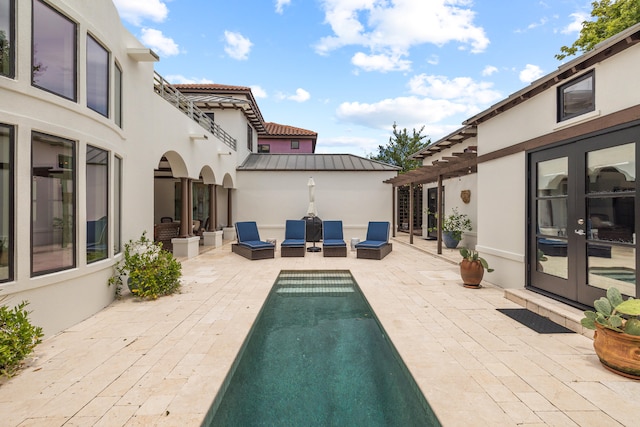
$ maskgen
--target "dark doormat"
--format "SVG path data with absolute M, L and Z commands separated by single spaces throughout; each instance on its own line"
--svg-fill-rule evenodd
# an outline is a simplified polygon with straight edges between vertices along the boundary
M 520 323 L 541 334 L 564 333 L 575 333 L 575 332 L 550 320 L 550 319 L 528 310 L 524 308 L 519 309 L 497 309 L 497 310 Z

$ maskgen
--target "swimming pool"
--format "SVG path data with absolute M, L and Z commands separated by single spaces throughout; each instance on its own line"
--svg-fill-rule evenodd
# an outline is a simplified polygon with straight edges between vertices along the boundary
M 349 271 L 281 271 L 228 377 L 211 407 L 202 426 L 441 426 L 386 335 Z

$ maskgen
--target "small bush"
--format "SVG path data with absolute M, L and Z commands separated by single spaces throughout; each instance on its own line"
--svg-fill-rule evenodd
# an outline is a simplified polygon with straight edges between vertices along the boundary
M 0 306 L 0 375 L 10 377 L 15 374 L 20 367 L 23 361 L 34 349 L 40 343 L 43 336 L 42 328 L 34 326 L 30 323 L 28 316 L 29 312 L 24 309 L 29 303 L 24 301 L 12 309 L 5 306 Z
M 160 296 L 172 294 L 180 290 L 181 265 L 170 252 L 163 250 L 161 243 L 154 242 L 146 237 L 144 232 L 138 241 L 130 241 L 125 245 L 124 258 L 115 268 L 114 274 L 108 281 L 116 286 L 116 296 L 120 296 L 120 290 L 125 279 L 132 293 L 142 298 L 156 299 Z

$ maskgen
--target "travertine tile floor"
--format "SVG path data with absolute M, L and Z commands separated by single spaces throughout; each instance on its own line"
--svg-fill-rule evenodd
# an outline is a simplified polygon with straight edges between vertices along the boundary
M 411 248 L 405 235 L 395 239 L 393 252 L 381 261 L 357 259 L 351 250 L 346 258 L 323 258 L 321 253 L 309 253 L 303 258 L 281 258 L 278 250 L 274 260 L 249 261 L 231 252 L 230 243 L 183 262 L 184 282 L 182 293 L 152 301 L 138 301 L 127 295 L 98 314 L 45 341 L 36 349 L 36 358 L 23 372 L 0 386 L 0 426 L 199 426 L 279 272 L 283 269 L 350 269 L 443 426 L 640 426 L 640 383 L 620 377 L 602 368 L 593 351 L 590 337 L 579 334 L 541 335 L 497 312 L 496 308 L 518 307 L 520 303 L 574 327 L 580 313 L 521 290 L 508 293 L 486 282 L 481 290 L 462 288 L 455 262 L 458 258 L 456 251 L 445 251 L 443 258 L 428 255 L 431 243 L 416 237 Z

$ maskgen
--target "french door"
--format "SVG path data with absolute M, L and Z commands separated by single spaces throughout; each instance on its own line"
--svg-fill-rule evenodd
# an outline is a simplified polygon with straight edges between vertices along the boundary
M 637 145 L 640 134 L 640 126 L 581 139 L 561 146 L 529 154 L 530 185 L 529 194 L 529 286 L 570 301 L 589 306 L 611 286 L 617 287 L 623 294 L 635 297 L 640 294 L 637 287 L 636 273 L 638 266 L 638 254 L 636 244 L 636 226 L 639 222 L 639 207 L 636 201 L 636 166 L 639 155 Z

